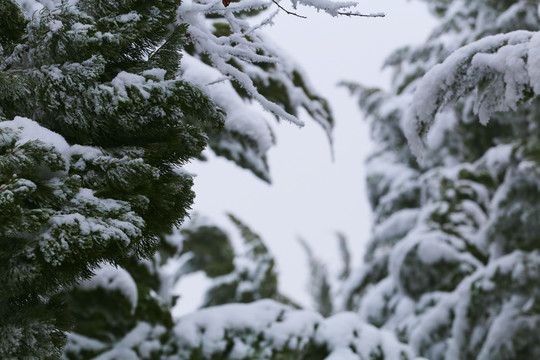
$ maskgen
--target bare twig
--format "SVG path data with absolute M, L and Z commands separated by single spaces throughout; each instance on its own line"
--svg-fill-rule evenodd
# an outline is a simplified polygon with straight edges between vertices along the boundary
M 272 0 L 273 3 L 275 4 L 282 10 L 286 13 L 290 15 L 292 15 L 301 18 L 305 19 L 308 17 L 300 15 L 294 12 L 292 12 L 286 9 L 279 4 L 276 0 Z
M 223 82 L 229 80 L 230 80 L 230 76 L 225 76 L 223 77 L 222 77 L 214 81 L 210 82 L 206 84 L 207 86 L 212 85 Z

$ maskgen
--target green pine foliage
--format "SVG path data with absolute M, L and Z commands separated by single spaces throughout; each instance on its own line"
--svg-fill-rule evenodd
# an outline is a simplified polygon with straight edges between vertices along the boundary
M 316 257 L 308 243 L 304 239 L 300 238 L 299 241 L 305 252 L 307 257 L 310 275 L 308 285 L 308 290 L 311 296 L 313 304 L 313 308 L 323 316 L 328 316 L 332 314 L 333 310 L 333 305 L 331 289 L 331 284 L 328 271 L 326 264 Z
M 219 129 L 223 124 L 223 112 L 196 86 L 177 78 L 185 27 L 176 23 L 176 13 L 180 2 L 172 0 L 140 1 L 113 1 L 83 0 L 42 9 L 38 14 L 26 20 L 16 2 L 5 0 L 0 7 L 1 28 L 0 79 L 0 175 L 1 202 L 0 221 L 0 260 L 2 288 L 0 292 L 0 357 L 4 359 L 39 358 L 58 358 L 70 323 L 61 293 L 81 279 L 88 278 L 100 263 L 128 264 L 152 254 L 161 235 L 182 222 L 193 200 L 192 180 L 179 166 L 199 155 L 206 145 L 208 128 Z M 108 311 L 115 316 L 119 314 L 113 305 Z

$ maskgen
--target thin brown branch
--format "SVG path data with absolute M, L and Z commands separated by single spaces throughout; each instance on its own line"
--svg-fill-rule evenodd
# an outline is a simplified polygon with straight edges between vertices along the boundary
M 292 12 L 286 9 L 279 4 L 276 0 L 272 0 L 272 2 L 278 6 L 278 8 L 279 8 L 289 15 L 292 15 L 301 18 L 305 19 L 308 17 L 300 15 L 294 12 Z

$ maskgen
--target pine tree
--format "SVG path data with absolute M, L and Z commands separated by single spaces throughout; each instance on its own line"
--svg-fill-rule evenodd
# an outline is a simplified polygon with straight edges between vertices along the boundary
M 104 262 L 120 264 L 132 258 L 145 257 L 151 253 L 161 234 L 182 221 L 193 199 L 191 176 L 179 171 L 179 166 L 200 153 L 206 144 L 206 129 L 222 127 L 223 114 L 210 99 L 198 88 L 176 77 L 185 27 L 173 26 L 179 1 L 120 1 L 106 2 L 90 0 L 61 4 L 40 10 L 39 14 L 27 20 L 18 5 L 10 0 L 2 2 L 2 38 L 0 63 L 1 139 L 0 173 L 2 193 L 1 222 L 1 279 L 3 284 L 0 296 L 1 331 L 0 358 L 52 358 L 58 355 L 69 323 L 60 293 L 81 278 L 89 277 L 95 267 Z
M 539 200 L 538 128 L 537 69 L 538 5 L 528 1 L 428 1 L 428 6 L 441 21 L 425 44 L 415 48 L 404 48 L 394 53 L 386 62 L 395 73 L 391 93 L 349 84 L 369 119 L 377 148 L 368 160 L 368 190 L 375 217 L 372 239 L 366 252 L 365 263 L 350 280 L 341 308 L 358 310 L 365 321 L 395 333 L 401 341 L 409 343 L 417 354 L 432 360 L 475 359 L 506 360 L 539 357 L 538 332 L 540 328 L 539 287 L 540 270 L 538 218 Z

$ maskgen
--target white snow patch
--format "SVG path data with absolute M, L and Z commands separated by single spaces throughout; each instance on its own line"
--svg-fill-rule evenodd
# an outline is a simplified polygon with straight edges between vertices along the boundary
M 101 288 L 108 291 L 118 291 L 124 295 L 129 301 L 132 306 L 132 311 L 134 311 L 137 305 L 138 297 L 137 285 L 129 273 L 125 269 L 108 264 L 103 264 L 95 271 L 95 275 L 91 278 L 82 282 L 79 286 L 85 290 L 94 290 L 98 288 Z

